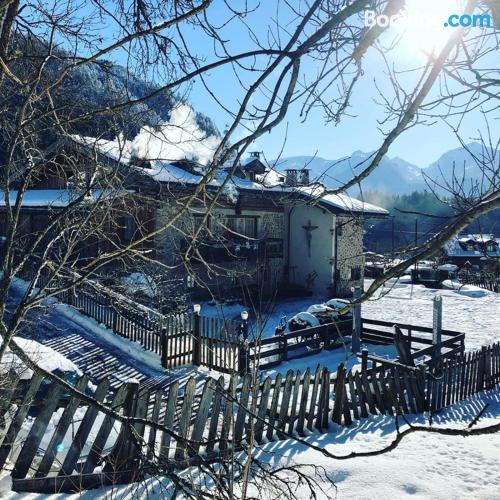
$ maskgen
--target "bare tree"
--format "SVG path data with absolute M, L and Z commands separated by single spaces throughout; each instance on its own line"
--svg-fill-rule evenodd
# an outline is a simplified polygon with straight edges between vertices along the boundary
M 200 248 L 207 234 L 228 249 L 228 233 L 235 233 L 251 245 L 253 240 L 222 222 L 216 228 L 207 221 L 230 192 L 231 181 L 245 152 L 255 140 L 282 123 L 292 103 L 300 103 L 304 120 L 316 106 L 323 110 L 327 121 L 339 122 L 348 111 L 354 87 L 363 76 L 363 58 L 368 51 L 378 49 L 387 62 L 387 78 L 395 95 L 383 96 L 381 124 L 389 127 L 368 165 L 337 189 L 322 191 L 321 195 L 334 194 L 357 185 L 374 171 L 393 143 L 409 128 L 429 119 L 458 120 L 479 106 L 490 117 L 498 108 L 498 74 L 487 64 L 498 52 L 498 31 L 493 29 L 476 34 L 458 27 L 438 54 L 431 54 L 411 85 L 391 65 L 391 50 L 380 41 L 386 28 L 364 28 L 361 17 L 368 7 L 387 14 L 396 14 L 405 7 L 402 0 L 315 0 L 299 4 L 276 1 L 277 18 L 260 27 L 249 24 L 258 3 L 244 2 L 237 8 L 226 2 L 216 6 L 211 0 L 160 2 L 153 0 L 111 4 L 95 0 L 85 5 L 71 1 L 52 2 L 0 0 L 0 145 L 1 185 L 5 207 L 2 276 L 0 283 L 0 360 L 10 348 L 28 367 L 65 386 L 67 390 L 123 422 L 130 422 L 35 364 L 14 339 L 30 310 L 41 306 L 49 298 L 84 284 L 91 286 L 97 274 L 119 264 L 136 269 L 137 263 L 170 271 L 183 266 L 195 281 L 209 287 L 210 275 L 233 273 L 237 281 L 253 270 L 219 268 L 206 260 Z M 375 281 L 360 300 L 367 300 L 383 282 L 432 253 L 477 217 L 500 206 L 498 183 L 498 155 L 479 159 L 484 172 L 485 184 L 465 194 L 462 183 L 449 185 L 458 213 L 438 234 L 414 249 L 413 256 Z M 167 125 L 189 135 L 189 141 L 165 133 L 165 122 L 153 123 L 147 113 L 161 99 L 171 102 L 173 110 L 187 99 L 195 80 L 227 116 L 230 123 L 222 134 L 200 133 L 181 123 Z M 122 167 L 124 157 L 129 168 L 138 161 L 179 161 L 187 151 L 200 179 L 193 188 L 175 197 L 153 182 L 148 192 L 130 193 L 135 182 L 134 169 Z M 70 90 L 81 71 L 98 71 L 111 78 L 114 71 L 107 58 L 126 61 L 124 84 L 111 103 L 74 102 Z M 23 212 L 33 187 L 54 178 L 64 179 L 65 195 L 48 201 L 50 209 L 35 227 L 27 227 Z M 133 239 L 122 241 L 123 217 L 157 203 L 158 193 L 176 208 L 157 226 L 151 227 L 138 217 L 139 227 Z M 183 235 L 188 244 L 176 250 L 177 263 L 166 263 L 153 254 L 154 241 L 174 231 Z M 231 103 L 211 87 L 211 74 L 219 72 L 237 89 L 237 97 Z M 31 278 L 25 293 L 7 315 L 8 294 L 14 279 L 29 274 Z M 148 129 L 142 131 L 152 144 L 167 143 L 168 147 L 128 149 L 148 117 Z M 494 2 L 469 0 L 464 8 L 467 14 L 479 9 L 499 15 Z M 225 38 L 224 28 L 229 26 L 246 34 L 243 50 Z M 140 96 L 133 93 L 134 74 L 142 74 L 151 84 Z M 79 142 L 81 151 L 65 146 L 90 130 L 95 130 L 93 144 Z M 108 140 L 117 137 L 113 162 L 101 154 Z M 197 227 L 185 227 L 183 216 L 199 211 Z M 277 478 L 278 492 L 288 491 L 288 486 Z M 243 483 L 249 479 L 248 466 L 242 465 Z M 320 69 L 313 74 L 306 70 L 308 63 Z M 231 499 L 232 491 L 221 486 L 224 495 Z M 200 47 L 210 46 L 209 59 Z M 42 273 L 45 285 L 35 287 Z M 492 136 L 490 143 L 498 147 L 498 139 Z M 297 470 L 297 478 L 305 481 L 305 476 Z M 217 476 L 208 468 L 212 481 Z M 59 149 L 49 147 L 57 141 Z

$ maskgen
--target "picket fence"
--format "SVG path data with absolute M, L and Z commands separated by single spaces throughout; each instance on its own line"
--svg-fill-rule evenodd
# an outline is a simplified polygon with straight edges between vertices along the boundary
M 202 459 L 218 460 L 230 451 L 243 449 L 252 437 L 259 443 L 317 432 L 335 431 L 331 424 L 348 425 L 371 414 L 406 414 L 438 410 L 500 383 L 500 343 L 437 362 L 430 368 L 424 365 L 416 367 L 394 366 L 367 367 L 360 372 L 346 372 L 342 364 L 334 374 L 319 367 L 313 373 L 309 368 L 303 373 L 290 371 L 284 376 L 268 377 L 254 385 L 251 374 L 206 380 L 200 391 L 194 377 L 181 386 L 176 382 L 167 389 L 153 392 L 131 381 L 112 393 L 106 379 L 95 388 L 94 397 L 121 414 L 157 423 L 174 432 L 175 436 L 141 420 L 130 425 L 124 425 L 76 397 L 69 398 L 58 384 L 50 383 L 44 397 L 37 397 L 44 378 L 36 374 L 27 385 L 12 378 L 1 385 L 0 412 L 4 423 L 0 448 L 0 468 L 12 467 L 14 490 L 43 492 L 76 491 L 105 484 L 137 481 L 154 464 L 154 471 L 185 467 Z M 75 386 L 81 391 L 86 389 L 88 380 L 84 375 Z M 59 407 L 57 423 L 50 423 Z
M 484 272 L 484 271 L 479 272 L 467 271 L 461 271 L 458 276 L 461 283 L 467 284 L 471 284 L 485 289 L 493 292 L 500 293 L 500 277 L 499 277 L 493 273 Z
M 124 296 L 96 283 L 89 284 L 81 281 L 77 286 L 64 288 L 62 280 L 52 280 L 49 274 L 43 272 L 37 277 L 36 286 L 62 290 L 57 293 L 58 299 L 72 306 L 105 326 L 118 335 L 138 343 L 145 349 L 159 355 L 163 368 L 174 368 L 191 364 L 205 366 L 222 372 L 231 373 L 239 370 L 240 355 L 239 350 L 239 337 L 241 326 L 240 322 L 218 318 L 210 318 L 187 313 L 164 315 L 153 309 L 140 305 Z M 29 270 L 22 277 L 32 281 L 35 277 L 34 270 Z

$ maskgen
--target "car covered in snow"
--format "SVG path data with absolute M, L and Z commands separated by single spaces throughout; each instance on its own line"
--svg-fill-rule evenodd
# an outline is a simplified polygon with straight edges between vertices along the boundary
M 352 320 L 352 310 L 342 311 L 350 304 L 350 300 L 335 298 L 321 304 L 314 304 L 308 307 L 307 311 L 298 313 L 288 320 L 287 326 L 290 331 L 297 331 L 302 329 L 309 328 L 335 322 L 341 320 Z

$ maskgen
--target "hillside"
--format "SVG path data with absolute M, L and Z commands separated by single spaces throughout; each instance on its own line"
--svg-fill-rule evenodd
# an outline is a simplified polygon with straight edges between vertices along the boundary
M 60 118 L 70 120 L 68 127 L 70 132 L 83 135 L 98 136 L 110 139 L 121 133 L 130 138 L 134 137 L 144 125 L 156 126 L 169 120 L 173 108 L 177 103 L 186 102 L 172 92 L 159 92 L 153 97 L 132 105 L 127 105 L 128 102 L 144 98 L 160 88 L 158 83 L 146 81 L 140 76 L 132 73 L 125 67 L 100 59 L 99 62 L 86 64 L 71 70 L 60 85 L 53 89 L 52 94 Z M 57 58 L 50 59 L 45 67 L 42 79 L 46 86 L 57 80 L 63 71 L 75 61 L 74 57 L 57 48 Z M 43 55 L 46 51 L 39 39 L 16 37 L 13 43 L 17 51 Z M 195 118 L 199 128 L 209 135 L 218 135 L 218 131 L 213 121 L 208 117 L 195 111 Z M 16 87 L 12 87 L 12 92 L 5 101 L 3 112 L 14 114 L 22 97 Z M 51 122 L 50 115 L 42 119 L 41 129 L 48 130 L 42 138 L 43 143 L 49 143 L 54 139 L 53 135 L 56 127 Z M 28 64 L 23 60 L 16 69 L 27 78 L 34 76 L 38 69 L 35 64 Z M 83 120 L 74 120 L 80 115 L 100 109 L 114 106 L 124 104 L 120 109 L 107 113 L 102 112 Z M 47 102 L 42 99 L 36 104 L 41 111 L 47 106 Z M 4 87 L 8 89 L 8 81 Z

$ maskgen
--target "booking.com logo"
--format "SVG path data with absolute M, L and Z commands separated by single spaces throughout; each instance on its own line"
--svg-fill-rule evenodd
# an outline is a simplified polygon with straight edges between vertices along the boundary
M 406 24 L 423 25 L 435 25 L 442 22 L 444 27 L 448 27 L 457 28 L 462 27 L 466 28 L 473 27 L 489 28 L 493 27 L 492 16 L 488 14 L 475 15 L 467 14 L 451 14 L 443 23 L 442 18 L 437 18 L 436 15 L 429 14 L 415 13 L 409 14 L 404 12 L 400 14 L 389 16 L 385 14 L 377 14 L 375 11 L 365 10 L 364 22 L 365 26 L 370 28 L 374 26 L 378 26 L 383 28 L 401 26 Z

